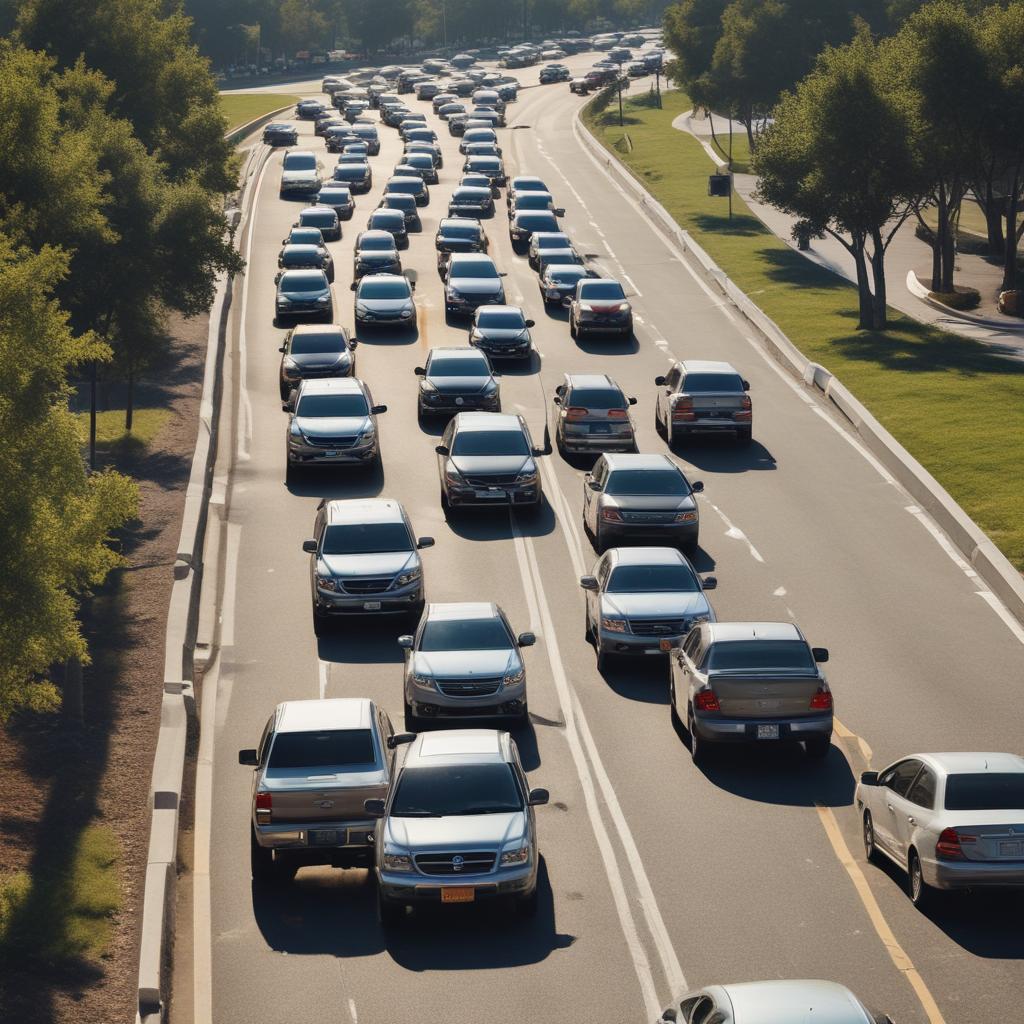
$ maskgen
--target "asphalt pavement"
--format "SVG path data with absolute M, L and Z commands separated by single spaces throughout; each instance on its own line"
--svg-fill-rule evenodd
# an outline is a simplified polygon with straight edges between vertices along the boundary
M 235 423 L 216 708 L 211 822 L 211 965 L 196 965 L 218 1024 L 259 1021 L 388 1022 L 639 1022 L 651 1019 L 688 985 L 782 977 L 822 977 L 842 982 L 902 1024 L 1019 1020 L 1024 979 L 1021 901 L 1000 896 L 956 897 L 926 917 L 910 905 L 900 874 L 864 862 L 852 796 L 857 773 L 915 750 L 1020 749 L 1018 693 L 1024 679 L 1022 639 L 949 546 L 825 404 L 764 356 L 751 334 L 582 148 L 572 125 L 580 100 L 562 84 L 523 90 L 499 133 L 508 174 L 539 174 L 566 211 L 563 225 L 597 270 L 623 280 L 637 316 L 634 340 L 573 342 L 564 313 L 545 313 L 533 272 L 510 246 L 503 198 L 485 228 L 509 298 L 535 320 L 535 361 L 502 377 L 503 409 L 523 413 L 538 444 L 546 435 L 553 391 L 565 372 L 608 372 L 633 396 L 641 451 L 666 451 L 653 422 L 654 379 L 676 357 L 729 359 L 752 384 L 754 444 L 740 448 L 727 441 L 694 442 L 676 456 L 691 478 L 705 481 L 696 569 L 719 577 L 712 600 L 719 619 L 796 620 L 814 645 L 827 647 L 840 734 L 824 762 L 808 762 L 798 750 L 727 752 L 699 771 L 670 720 L 666 666 L 658 657 L 612 666 L 602 677 L 585 638 L 579 578 L 597 559 L 580 526 L 584 466 L 552 453 L 541 460 L 546 501 L 537 515 L 487 511 L 446 522 L 441 512 L 435 446 L 442 425 L 417 425 L 415 368 L 430 346 L 465 344 L 467 326 L 446 320 L 432 237 L 462 170 L 457 141 L 421 101 L 442 142 L 446 162 L 402 263 L 418 273 L 416 332 L 360 332 L 356 370 L 389 411 L 380 418 L 384 470 L 370 475 L 341 471 L 285 484 L 285 419 L 276 388 L 282 330 L 272 325 L 277 252 L 304 202 L 279 200 L 280 151 L 268 160 L 243 248 L 250 265 L 233 307 L 230 412 Z M 313 635 L 306 554 L 318 499 L 379 494 L 403 501 L 417 534 L 438 540 L 423 556 L 428 600 L 497 600 L 516 630 L 534 629 L 539 643 L 525 653 L 532 725 L 516 735 L 531 785 L 549 788 L 552 802 L 537 815 L 542 858 L 540 912 L 534 921 L 514 921 L 496 910 L 420 915 L 385 934 L 376 922 L 372 882 L 363 871 L 304 867 L 291 885 L 269 893 L 250 887 L 248 850 L 250 770 L 237 765 L 237 749 L 254 746 L 277 701 L 324 696 L 370 696 L 402 722 L 402 659 L 396 622 L 349 625 L 318 642 Z M 402 150 L 396 131 L 382 126 L 373 187 L 334 244 L 336 320 L 352 327 L 351 249 Z M 302 146 L 323 150 L 309 122 L 299 122 Z M 287 91 L 319 96 L 319 81 L 287 85 Z M 597 59 L 588 54 L 569 60 L 574 69 Z M 536 68 L 515 73 L 532 83 Z

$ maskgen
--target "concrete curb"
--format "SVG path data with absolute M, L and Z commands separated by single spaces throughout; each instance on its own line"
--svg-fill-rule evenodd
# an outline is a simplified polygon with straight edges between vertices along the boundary
M 222 370 L 231 300 L 231 280 L 224 274 L 217 280 L 215 302 L 211 311 L 197 437 L 186 494 L 165 635 L 164 682 L 160 724 L 150 784 L 151 822 L 142 910 L 137 993 L 137 1024 L 157 1024 L 164 1021 L 170 988 L 177 867 L 178 825 L 189 722 L 196 712 L 192 680 L 200 602 L 204 572 L 204 543 L 218 442 L 218 424 L 222 394 Z M 251 157 L 238 196 L 240 207 L 247 199 L 247 185 L 253 178 Z M 238 209 L 228 212 L 232 228 L 238 224 Z M 261 119 L 243 127 L 247 135 Z M 265 153 L 255 163 L 267 158 Z
M 910 293 L 928 305 L 943 312 L 949 319 L 979 326 L 989 329 L 1011 332 L 1024 332 L 1024 321 L 1016 322 L 992 319 L 973 315 L 968 312 L 956 310 L 931 297 L 930 290 L 920 280 L 912 269 L 907 275 L 906 286 Z
M 583 126 L 577 111 L 573 127 L 574 135 L 610 176 L 656 220 L 683 253 L 691 256 L 701 267 L 709 281 L 750 322 L 773 357 L 803 381 L 823 393 L 848 420 L 877 459 L 934 520 L 979 575 L 1018 621 L 1024 625 L 1024 578 L 927 470 L 921 466 L 828 369 L 809 361 L 772 320 L 735 285 L 707 253 L 647 191 L 641 182 Z

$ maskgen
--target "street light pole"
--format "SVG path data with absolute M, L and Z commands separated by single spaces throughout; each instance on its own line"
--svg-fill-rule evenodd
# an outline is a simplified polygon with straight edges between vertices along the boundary
M 442 0 L 441 7 L 442 5 L 442 16 L 443 38 L 443 46 L 446 52 L 448 45 L 446 19 L 446 0 Z

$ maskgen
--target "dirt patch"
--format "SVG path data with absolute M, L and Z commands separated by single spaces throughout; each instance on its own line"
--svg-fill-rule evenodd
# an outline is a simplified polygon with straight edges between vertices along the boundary
M 196 437 L 209 320 L 173 321 L 171 355 L 158 374 L 136 386 L 136 406 L 170 409 L 171 417 L 144 451 L 120 449 L 117 466 L 139 481 L 140 519 L 124 531 L 121 542 L 129 564 L 83 605 L 83 620 L 94 662 L 83 671 L 84 694 L 82 722 L 63 716 L 19 716 L 0 732 L 0 874 L 27 870 L 36 879 L 59 874 L 70 859 L 82 830 L 92 822 L 108 826 L 118 839 L 121 901 L 109 950 L 99 963 L 76 957 L 47 958 L 27 950 L 21 963 L 0 970 L 0 1020 L 31 1024 L 107 1024 L 134 1019 L 138 934 L 149 824 L 148 789 L 158 728 L 163 675 L 165 625 L 185 494 Z M 115 383 L 100 389 L 100 407 L 117 408 L 124 406 L 123 387 Z

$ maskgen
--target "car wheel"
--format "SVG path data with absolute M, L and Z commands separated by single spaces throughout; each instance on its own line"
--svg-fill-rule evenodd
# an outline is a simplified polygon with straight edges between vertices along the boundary
M 570 317 L 570 335 L 573 340 L 578 340 L 579 334 L 577 326 L 574 320 Z
M 698 735 L 691 711 L 687 718 L 687 731 L 689 736 L 691 757 L 694 764 L 699 767 L 707 764 L 708 756 L 708 743 Z
M 378 922 L 384 927 L 392 926 L 401 922 L 405 915 L 405 909 L 404 905 L 391 900 L 384 896 L 378 888 L 377 907 Z
M 593 545 L 595 550 L 599 555 L 604 553 L 607 548 L 607 543 L 599 525 L 596 532 L 593 536 Z
M 805 748 L 808 758 L 816 760 L 822 760 L 827 756 L 831 747 L 831 733 L 825 736 L 817 736 L 810 738 L 805 741 Z
M 273 853 L 271 849 L 261 847 L 256 838 L 254 830 L 251 826 L 250 832 L 251 846 L 251 876 L 254 883 L 264 883 L 274 880 L 275 876 Z
M 440 499 L 441 508 L 445 518 L 450 519 L 453 511 L 448 497 L 445 491 L 442 488 Z
M 417 721 L 413 713 L 412 707 L 408 701 L 404 701 L 404 727 L 406 732 L 417 732 L 419 728 Z
M 676 696 L 674 679 L 670 665 L 668 670 L 669 676 L 669 692 L 670 714 L 671 722 L 674 728 L 679 729 L 683 727 L 682 722 L 679 716 L 676 701 Z
M 752 427 L 745 427 L 737 429 L 737 442 L 742 445 L 749 445 L 752 441 Z
M 863 818 L 863 825 L 862 830 L 865 858 L 870 862 L 876 861 L 876 848 L 872 817 L 869 811 L 865 811 Z
M 925 882 L 919 855 L 915 849 L 911 848 L 908 857 L 908 879 L 910 899 L 914 906 L 920 910 L 926 910 L 933 901 L 935 891 Z
M 324 636 L 328 633 L 329 625 L 329 621 L 328 617 L 320 612 L 314 607 L 312 615 L 313 621 L 313 628 L 314 634 L 318 639 Z
M 596 636 L 588 614 L 585 618 L 585 639 L 588 644 L 596 644 Z
M 533 890 L 528 895 L 516 898 L 515 908 L 517 916 L 528 919 L 536 916 L 539 904 L 539 897 L 536 885 Z

